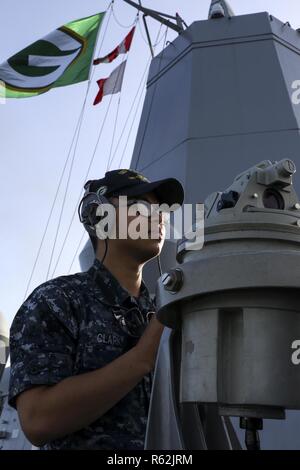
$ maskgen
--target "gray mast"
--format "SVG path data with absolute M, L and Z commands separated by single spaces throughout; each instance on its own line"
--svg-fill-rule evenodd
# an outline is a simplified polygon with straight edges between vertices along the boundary
M 183 183 L 186 195 L 185 202 L 192 203 L 203 201 L 213 191 L 225 189 L 235 176 L 259 162 L 267 159 L 280 161 L 285 158 L 292 158 L 297 165 L 300 147 L 299 130 L 300 118 L 297 91 L 300 78 L 300 37 L 298 32 L 266 12 L 247 15 L 235 16 L 225 1 L 214 2 L 211 6 L 208 20 L 195 22 L 178 37 L 152 61 L 147 84 L 147 92 L 135 146 L 131 166 L 152 179 L 167 177 L 176 177 Z M 209 405 L 202 408 L 202 421 L 197 410 L 192 404 L 181 406 L 177 395 L 179 378 L 177 374 L 180 360 L 176 354 L 180 346 L 170 339 L 170 332 L 167 328 L 161 343 L 156 370 L 147 437 L 147 447 L 151 449 L 179 449 L 181 445 L 190 448 L 239 448 L 239 444 L 232 428 L 233 424 L 242 444 L 243 436 L 236 421 L 220 418 L 216 407 Z M 289 410 L 286 421 L 267 420 L 261 438 L 263 448 L 299 448 L 296 430 L 300 422 L 299 412 Z M 163 255 L 163 271 L 175 266 L 174 251 L 168 242 Z M 157 276 L 156 266 L 149 263 L 146 271 L 150 285 Z M 295 191 L 300 194 L 300 179 L 295 178 Z
M 152 61 L 149 74 L 145 101 L 132 159 L 131 166 L 152 179 L 160 177 L 176 177 L 183 183 L 186 195 L 185 202 L 201 202 L 214 190 L 226 187 L 233 176 L 267 158 L 278 161 L 290 157 L 296 161 L 300 144 L 299 131 L 300 107 L 292 102 L 294 80 L 300 77 L 300 33 L 265 12 L 254 14 L 197 21 L 185 30 Z M 163 255 L 163 269 L 169 268 L 169 263 Z M 173 255 L 173 249 L 166 247 Z

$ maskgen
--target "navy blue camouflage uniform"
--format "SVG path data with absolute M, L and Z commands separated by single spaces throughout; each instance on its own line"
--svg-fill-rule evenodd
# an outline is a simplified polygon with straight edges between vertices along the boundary
M 92 267 L 86 272 L 56 278 L 41 285 L 34 290 L 18 311 L 11 326 L 10 338 L 11 372 L 9 399 L 9 404 L 15 408 L 15 399 L 20 393 L 37 385 L 54 385 L 68 377 L 101 368 L 129 350 L 137 343 L 138 339 L 128 335 L 112 312 L 125 312 L 137 306 L 145 321 L 144 330 L 147 325 L 147 313 L 156 310 L 146 287 L 143 282 L 139 298 L 131 297 L 109 271 L 96 259 Z M 67 436 L 47 443 L 42 449 L 74 449 L 139 450 L 144 448 L 144 443 L 151 388 L 151 374 L 144 377 L 137 386 L 99 419 L 83 429 Z

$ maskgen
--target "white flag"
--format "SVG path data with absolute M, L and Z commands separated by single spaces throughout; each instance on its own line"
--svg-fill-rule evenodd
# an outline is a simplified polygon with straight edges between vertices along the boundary
M 126 65 L 126 61 L 123 61 L 111 74 L 108 78 L 98 80 L 97 82 L 99 87 L 99 90 L 93 104 L 96 105 L 102 101 L 103 96 L 117 93 L 121 91 L 123 80 Z

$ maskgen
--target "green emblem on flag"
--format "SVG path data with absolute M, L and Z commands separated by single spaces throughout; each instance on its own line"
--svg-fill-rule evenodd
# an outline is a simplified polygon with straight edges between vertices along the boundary
M 45 92 L 52 88 L 78 83 L 88 79 L 99 29 L 104 17 L 105 11 L 98 14 L 71 22 L 57 29 L 13 56 L 0 66 L 0 97 L 13 98 L 21 98 L 35 96 Z

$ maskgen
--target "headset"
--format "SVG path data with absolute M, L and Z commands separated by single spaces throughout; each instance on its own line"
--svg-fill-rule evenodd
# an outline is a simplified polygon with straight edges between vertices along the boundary
M 85 193 L 79 204 L 78 209 L 79 219 L 91 237 L 103 239 L 105 242 L 105 251 L 101 261 L 103 263 L 108 251 L 108 237 L 113 230 L 115 221 L 112 217 L 112 214 L 107 213 L 102 206 L 105 205 L 114 205 L 104 195 L 107 189 L 107 186 L 102 186 L 95 191 L 92 191 L 91 188 L 93 181 L 89 180 L 84 184 Z M 106 214 L 108 230 L 104 232 L 104 227 L 98 226 L 96 232 L 96 226 Z M 162 275 L 162 272 L 160 256 L 158 255 L 157 259 L 159 274 Z
M 108 247 L 108 240 L 107 238 L 111 232 L 114 226 L 114 218 L 104 209 L 103 205 L 113 205 L 104 195 L 107 189 L 104 185 L 95 191 L 91 191 L 91 186 L 93 182 L 90 180 L 84 185 L 85 193 L 78 207 L 78 211 L 79 219 L 91 237 L 103 239 L 105 242 L 105 252 L 101 262 L 103 263 L 107 253 Z M 105 215 L 107 219 L 108 229 L 105 231 L 99 224 L 96 231 L 96 226 L 104 217 Z

